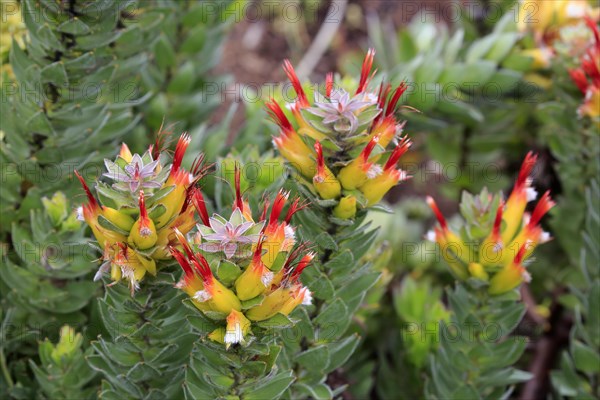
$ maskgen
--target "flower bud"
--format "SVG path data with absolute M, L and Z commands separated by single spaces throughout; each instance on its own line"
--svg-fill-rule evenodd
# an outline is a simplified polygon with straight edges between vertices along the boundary
M 394 150 L 385 165 L 381 174 L 373 178 L 366 181 L 359 189 L 366 199 L 368 205 L 373 205 L 378 203 L 391 188 L 400 182 L 409 178 L 406 172 L 402 170 L 396 170 L 396 164 L 401 156 L 406 152 L 411 145 L 411 142 L 405 137 Z
M 314 146 L 317 156 L 317 168 L 315 176 L 313 178 L 313 184 L 320 197 L 324 199 L 335 199 L 339 197 L 341 193 L 341 187 L 340 183 L 331 171 L 325 164 L 324 160 L 322 147 L 320 142 L 316 142 Z
M 262 252 L 262 245 L 263 241 L 261 240 L 256 248 L 253 258 L 250 264 L 238 278 L 235 283 L 235 287 L 238 298 L 243 301 L 253 298 L 263 293 L 270 285 L 273 278 L 273 274 L 265 265 L 261 260 Z
M 469 263 L 468 268 L 468 270 L 471 276 L 481 280 L 483 281 L 487 281 L 489 280 L 489 276 L 482 265 L 478 263 Z
M 491 278 L 488 290 L 490 294 L 497 295 L 505 293 L 515 288 L 524 281 L 528 282 L 532 279 L 522 264 L 523 258 L 527 248 L 527 244 L 524 244 L 519 250 L 513 261 L 504 267 Z
M 142 250 L 148 249 L 152 247 L 156 244 L 158 237 L 154 223 L 149 217 L 145 205 L 144 192 L 140 190 L 139 201 L 139 211 L 140 209 L 139 217 L 131 229 L 128 242 L 133 244 L 136 247 Z
M 351 219 L 355 217 L 357 208 L 357 202 L 355 196 L 349 195 L 350 196 L 345 196 L 341 198 L 339 202 L 334 208 L 332 212 L 333 216 L 337 218 L 344 219 Z
M 250 331 L 250 322 L 242 313 L 233 309 L 230 314 L 226 318 L 227 324 L 223 340 L 227 347 L 233 344 L 246 342 L 245 337 Z
M 102 207 L 103 212 L 102 215 L 110 222 L 117 227 L 125 231 L 130 231 L 135 223 L 134 219 L 130 216 L 124 213 L 113 208 L 107 207 Z
M 363 185 L 368 179 L 372 179 L 376 177 L 377 173 L 381 171 L 380 166 L 378 171 L 374 164 L 369 162 L 369 158 L 373 149 L 374 149 L 379 140 L 379 135 L 371 139 L 358 157 L 353 160 L 346 166 L 340 170 L 337 177 L 345 190 L 353 190 Z
M 270 318 L 276 315 L 290 298 L 290 289 L 282 287 L 279 287 L 265 297 L 262 303 L 246 311 L 246 316 L 253 321 L 262 321 Z
M 502 255 L 498 253 L 502 253 L 503 245 L 501 234 L 502 219 L 504 204 L 501 200 L 497 211 L 493 227 L 490 233 L 479 246 L 479 261 L 485 265 L 492 265 L 497 264 Z

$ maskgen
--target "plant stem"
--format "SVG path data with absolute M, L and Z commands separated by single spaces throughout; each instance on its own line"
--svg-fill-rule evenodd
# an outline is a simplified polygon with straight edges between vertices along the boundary
M 4 351 L 4 347 L 0 347 L 0 366 L 2 370 L 3 375 L 7 384 L 10 390 L 14 385 L 14 382 L 13 382 L 9 371 L 7 367 Z

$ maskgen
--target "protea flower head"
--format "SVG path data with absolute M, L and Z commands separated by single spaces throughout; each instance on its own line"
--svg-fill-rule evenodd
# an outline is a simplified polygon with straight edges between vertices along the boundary
M 526 269 L 526 262 L 537 245 L 550 240 L 550 235 L 539 226 L 542 217 L 556 204 L 551 200 L 549 192 L 544 193 L 530 215 L 525 212 L 527 203 L 536 199 L 537 193 L 532 187 L 531 173 L 537 160 L 537 156 L 530 152 L 526 156 L 511 194 L 506 201 L 499 195 L 490 195 L 485 188 L 477 197 L 465 193 L 461 202 L 461 212 L 466 221 L 460 235 L 452 231 L 433 199 L 429 197 L 428 202 L 438 221 L 438 226 L 428 233 L 426 238 L 438 244 L 444 258 L 457 278 L 464 280 L 475 278 L 489 283 L 489 293 L 494 294 L 501 294 L 513 289 L 523 282 L 528 282 L 531 278 Z
M 388 84 L 382 83 L 375 89 L 370 88 L 370 83 L 373 79 L 372 66 L 375 53 L 371 48 L 366 55 L 359 80 L 354 86 L 350 85 L 336 87 L 333 73 L 327 75 L 324 92 L 315 91 L 312 101 L 308 98 L 289 61 L 284 61 L 284 68 L 297 95 L 297 100 L 282 106 L 271 100 L 266 104 L 274 121 L 280 128 L 280 134 L 274 138 L 274 145 L 291 166 L 312 183 L 310 187 L 318 199 L 325 200 L 322 205 L 334 208 L 335 217 L 339 219 L 353 218 L 358 210 L 374 205 L 395 185 L 408 178 L 407 173 L 395 167 L 398 160 L 410 146 L 410 141 L 405 135 L 401 140 L 404 124 L 395 117 L 399 102 L 407 87 L 403 82 L 394 89 Z M 291 119 L 284 113 L 284 109 L 291 110 Z M 343 198 L 344 205 L 339 205 Z
M 166 161 L 171 158 L 163 147 L 165 137 L 161 133 L 156 144 L 150 147 L 143 155 L 132 154 L 127 145 L 122 145 L 119 156 L 113 161 L 105 160 L 106 172 L 102 175 L 113 181 L 111 185 L 101 182 L 96 183 L 96 191 L 103 204 L 94 195 L 81 175 L 75 172 L 84 188 L 88 201 L 79 211 L 80 216 L 90 227 L 103 253 L 103 263 L 95 277 L 96 281 L 108 272 L 114 282 L 126 279 L 133 292 L 138 287 L 140 282 L 147 272 L 153 275 L 156 273 L 156 260 L 172 258 L 172 254 L 169 249 L 176 241 L 175 228 L 184 233 L 189 232 L 195 225 L 195 212 L 206 222 L 208 214 L 202 193 L 195 186 L 199 179 L 205 175 L 207 167 L 203 165 L 203 157 L 199 156 L 194 163 L 191 172 L 184 169 L 181 164 L 190 139 L 186 134 L 182 135 L 179 139 L 171 162 Z
M 141 157 L 139 154 L 131 155 L 126 144 L 123 142 L 121 153 L 115 162 L 105 159 L 105 166 L 107 171 L 102 175 L 114 181 L 112 187 L 117 190 L 123 192 L 129 191 L 133 194 L 137 194 L 139 190 L 160 188 L 166 179 L 169 171 L 159 169 L 159 160 L 153 160 L 151 149 L 147 150 Z
M 301 284 L 299 278 L 302 272 L 312 261 L 314 253 L 309 252 L 307 244 L 295 245 L 294 228 L 291 224 L 292 216 L 306 206 L 299 199 L 289 200 L 289 193 L 280 191 L 272 202 L 265 199 L 259 215 L 254 215 L 239 190 L 236 184 L 236 193 L 230 216 L 226 217 L 214 214 L 209 218 L 209 225 L 198 225 L 198 232 L 190 235 L 191 240 L 176 230 L 177 242 L 169 249 L 184 271 L 183 277 L 176 286 L 187 294 L 196 308 L 221 325 L 207 337 L 211 340 L 223 343 L 228 347 L 234 344 L 246 344 L 252 335 L 251 321 L 261 321 L 272 317 L 279 313 L 287 315 L 302 303 L 308 304 L 311 292 Z

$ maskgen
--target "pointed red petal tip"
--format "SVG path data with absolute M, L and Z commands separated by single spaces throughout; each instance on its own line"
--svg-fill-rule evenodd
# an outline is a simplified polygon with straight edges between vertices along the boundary
M 200 253 L 196 253 L 192 260 L 192 264 L 201 277 L 205 285 L 211 282 L 213 275 L 209 265 L 207 261 Z
M 580 68 L 576 68 L 578 69 L 569 69 L 568 71 L 571 78 L 574 83 L 583 94 L 587 94 L 588 81 L 584 71 Z
M 175 175 L 179 170 L 184 156 L 187 149 L 191 141 L 190 137 L 187 133 L 183 133 L 180 137 L 177 143 L 171 169 L 171 176 Z
M 145 198 L 143 190 L 140 190 L 139 197 L 140 221 L 144 221 L 148 220 L 148 213 L 145 204 Z
M 371 129 L 377 125 L 378 125 L 381 120 L 384 116 L 384 110 L 388 95 L 391 90 L 391 86 L 389 83 L 385 84 L 382 82 L 380 85 L 378 93 L 378 102 L 377 100 L 378 107 L 381 111 L 373 120 L 371 127 Z
M 283 191 L 285 190 L 280 190 L 276 196 L 275 200 L 274 200 L 269 219 L 269 225 L 277 223 L 285 204 L 289 197 L 289 192 Z
M 209 226 L 210 222 L 205 200 L 200 189 L 194 188 L 191 195 L 192 201 L 194 206 L 200 217 L 202 222 L 205 226 Z
M 298 77 L 291 62 L 286 58 L 283 63 L 283 68 L 295 91 L 298 97 L 298 103 L 303 107 L 308 107 L 309 103 Z
M 169 250 L 172 255 L 180 265 L 184 271 L 186 277 L 191 278 L 194 276 L 194 272 L 191 266 L 188 261 L 182 253 L 178 250 L 171 246 L 168 246 Z
M 260 216 L 259 221 L 263 221 L 267 219 L 268 210 L 270 206 L 270 201 L 264 194 L 263 197 L 261 201 L 263 205 L 263 208 Z
M 201 178 L 205 176 L 214 164 L 210 164 L 206 165 L 205 163 L 205 156 L 203 152 L 195 158 L 192 164 L 190 173 L 194 178 L 194 183 L 198 182 Z
M 87 184 L 83 178 L 78 172 L 76 169 L 74 172 L 76 176 L 82 185 L 85 192 L 88 200 L 89 206 L 91 209 L 95 209 L 99 208 L 99 205 L 97 201 L 91 192 Z
M 493 228 L 492 234 L 495 238 L 500 236 L 500 232 L 502 221 L 504 203 L 501 199 L 500 201 L 495 218 Z
M 533 228 L 537 226 L 541 220 L 541 219 L 549 210 L 553 208 L 556 204 L 550 197 L 550 191 L 546 191 L 537 204 L 533 211 L 528 224 L 529 228 Z
M 380 135 L 375 135 L 369 142 L 362 151 L 361 154 L 362 158 L 365 163 L 367 162 L 373 150 L 378 143 L 380 138 Z
M 588 26 L 592 31 L 594 35 L 595 39 L 596 46 L 600 47 L 600 33 L 597 25 L 595 20 L 589 15 L 583 16 L 585 21 Z
M 275 100 L 271 98 L 270 101 L 266 102 L 265 105 L 270 116 L 273 121 L 286 133 L 294 129 L 293 128 L 290 122 L 284 113 L 280 106 Z
M 173 230 L 179 242 L 182 246 L 185 252 L 187 257 L 190 259 L 194 259 L 194 254 L 190 246 L 185 237 L 177 228 L 173 228 Z
M 294 214 L 300 211 L 305 208 L 309 205 L 309 202 L 301 202 L 301 200 L 299 197 L 295 198 L 286 215 L 284 222 L 289 225 Z
M 356 94 L 362 93 L 365 90 L 368 83 L 371 69 L 372 69 L 373 61 L 375 53 L 375 49 L 370 48 L 367 53 L 363 62 L 360 79 Z
M 442 229 L 442 231 L 447 231 L 448 227 L 447 228 L 447 223 L 444 217 L 440 211 L 435 201 L 431 196 L 427 196 L 426 201 L 434 213 L 435 216 Z
M 253 262 L 256 266 L 263 263 L 261 262 L 262 256 L 263 244 L 265 240 L 265 238 L 261 233 L 261 236 L 259 237 L 257 245 L 255 251 L 253 255 Z
M 537 161 L 538 156 L 531 151 L 528 152 L 522 165 L 515 186 L 515 190 L 523 190 L 526 186 L 526 182 L 530 175 Z
M 292 270 L 295 261 L 301 253 L 303 253 L 307 248 L 309 246 L 308 243 L 302 243 L 290 252 L 287 259 L 282 268 L 284 272 L 284 274 L 288 276 L 288 279 L 293 275 Z
M 235 165 L 234 174 L 235 199 L 234 207 L 234 211 L 237 207 L 240 211 L 244 211 L 244 204 L 241 191 L 241 174 L 239 165 L 236 161 Z
M 402 95 L 403 95 L 407 88 L 407 84 L 404 80 L 395 90 L 390 101 L 387 106 L 385 113 L 386 116 L 393 114 L 397 106 L 399 100 Z
M 405 135 L 400 141 L 390 156 L 384 167 L 384 171 L 387 171 L 393 168 L 395 168 L 397 163 L 401 156 L 405 154 L 412 144 L 409 138 Z
M 314 148 L 316 152 L 317 160 L 317 175 L 320 175 L 324 173 L 325 162 L 324 159 L 322 147 L 321 143 L 317 140 L 314 145 Z
M 315 252 L 309 252 L 301 259 L 296 267 L 292 273 L 289 279 L 293 282 L 297 281 L 300 276 L 305 268 L 311 263 L 315 256 Z
M 520 247 L 514 259 L 513 263 L 516 265 L 521 265 L 527 250 L 527 248 L 530 244 L 527 242 Z
M 173 132 L 168 128 L 164 130 L 164 120 L 157 133 L 154 145 L 151 145 L 149 149 L 152 155 L 154 160 L 158 159 L 162 151 L 164 151 L 166 147 L 170 142 L 168 139 Z
M 332 72 L 330 72 L 326 74 L 325 87 L 326 85 L 326 97 L 330 97 L 333 90 L 334 82 L 334 76 Z

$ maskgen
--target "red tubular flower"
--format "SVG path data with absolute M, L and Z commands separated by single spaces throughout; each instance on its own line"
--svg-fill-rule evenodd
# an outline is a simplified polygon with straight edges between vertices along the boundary
M 459 278 L 466 278 L 468 274 L 465 266 L 474 261 L 474 257 L 472 256 L 471 252 L 462 239 L 449 228 L 443 215 L 432 197 L 428 196 L 426 200 L 433 212 L 440 226 L 440 228 L 428 233 L 427 238 L 438 243 L 442 250 L 442 254 L 452 269 Z M 451 258 L 448 253 L 448 249 L 455 253 L 456 258 Z
M 383 168 L 382 173 L 375 177 L 366 181 L 366 182 L 358 188 L 362 193 L 367 201 L 368 206 L 369 205 L 377 204 L 390 189 L 401 181 L 408 179 L 410 177 L 401 169 L 396 169 L 396 165 L 401 156 L 406 152 L 411 145 L 410 140 L 406 137 L 404 137 L 395 148 Z
M 312 178 L 315 168 L 315 164 L 311 156 L 313 153 L 294 129 L 281 108 L 272 98 L 266 105 L 268 111 L 273 121 L 280 127 L 280 135 L 273 138 L 273 142 L 283 157 L 285 158 L 305 176 Z
M 400 84 L 395 90 L 390 100 L 387 105 L 385 112 L 385 116 L 389 116 L 393 114 L 395 111 L 399 100 L 402 95 L 403 95 L 407 88 L 407 85 L 405 81 L 404 81 L 400 83 Z
M 305 93 L 299 80 L 297 76 L 293 66 L 289 60 L 285 58 L 283 65 L 284 70 L 294 89 L 298 97 L 297 102 L 301 108 L 308 107 L 309 103 Z
M 569 69 L 568 71 L 570 76 L 572 80 L 582 93 L 585 95 L 589 84 L 587 78 L 583 69 L 579 68 L 575 69 Z
M 241 310 L 241 304 L 235 293 L 226 287 L 215 278 L 206 259 L 199 253 L 194 254 L 184 235 L 180 231 L 175 228 L 174 230 L 177 238 L 185 253 L 187 263 L 191 265 L 202 280 L 203 289 L 195 293 L 193 297 L 198 308 L 205 311 L 207 307 L 211 310 L 226 314 L 230 313 L 232 309 L 239 311 Z M 180 260 L 181 256 L 176 256 L 177 250 L 173 249 L 173 256 Z M 199 306 L 197 303 L 206 303 Z
M 234 175 L 235 197 L 235 201 L 233 205 L 234 212 L 236 208 L 239 209 L 242 214 L 247 221 L 253 221 L 252 216 L 252 212 L 247 201 L 244 200 L 241 191 L 241 173 L 238 163 L 235 164 Z
M 284 222 L 289 225 L 294 214 L 300 211 L 308 206 L 310 204 L 307 202 L 301 202 L 301 200 L 299 197 L 295 199 L 294 200 L 287 212 Z
M 412 143 L 409 138 L 405 136 L 401 140 L 393 151 L 390 157 L 386 163 L 384 167 L 384 173 L 392 171 L 399 172 L 395 170 L 397 164 L 399 160 L 406 152 L 410 147 Z
M 83 216 L 87 223 L 88 219 L 90 219 L 97 216 L 101 211 L 100 206 L 98 202 L 93 195 L 87 184 L 81 175 L 75 169 L 74 173 L 80 182 L 86 194 L 88 200 L 88 204 L 83 206 Z
M 515 288 L 524 281 L 529 282 L 531 278 L 522 263 L 527 251 L 527 244 L 523 244 L 519 249 L 513 261 L 505 266 L 502 270 L 495 274 L 490 281 L 490 285 L 488 290 L 490 294 L 497 295 L 505 293 Z
M 100 246 L 104 247 L 108 245 L 112 246 L 116 243 L 126 241 L 125 235 L 112 230 L 103 228 L 98 222 L 98 217 L 102 216 L 119 228 L 126 230 L 130 229 L 133 224 L 132 218 L 112 208 L 101 206 L 96 199 L 85 181 L 78 171 L 73 171 L 82 185 L 89 202 L 81 207 L 81 213 L 84 220 L 90 227 Z
M 361 152 L 358 157 L 353 160 L 346 166 L 340 170 L 337 177 L 343 187 L 348 190 L 353 190 L 363 185 L 369 178 L 373 178 L 380 172 L 381 168 L 377 165 L 374 169 L 374 163 L 368 161 L 373 150 L 379 141 L 379 136 L 374 136 Z
M 290 276 L 289 280 L 293 283 L 298 282 L 298 280 L 304 269 L 311 263 L 314 258 L 316 254 L 314 252 L 310 252 L 305 255 L 302 258 L 298 263 L 291 273 Z
M 503 244 L 501 236 L 502 218 L 503 214 L 504 202 L 501 200 L 497 210 L 492 230 L 480 245 L 479 252 L 479 259 L 480 263 L 488 265 L 489 264 L 497 263 L 499 259 L 498 252 L 502 250 Z
M 265 252 L 262 256 L 262 261 L 268 268 L 272 267 L 279 252 L 286 250 L 284 245 L 286 240 L 286 223 L 278 221 L 289 195 L 289 192 L 285 192 L 284 190 L 280 190 L 277 195 L 273 203 L 267 223 L 263 229 L 263 233 L 265 242 L 264 244 Z
M 236 293 L 238 298 L 243 301 L 253 298 L 265 292 L 270 286 L 274 275 L 262 261 L 262 253 L 264 240 L 265 238 L 261 237 L 256 247 L 250 264 L 238 278 L 235 283 Z
M 203 224 L 206 226 L 210 226 L 209 217 L 207 209 L 205 200 L 200 190 L 195 187 L 191 194 L 191 198 L 195 208 L 199 215 Z
M 317 157 L 317 164 L 316 173 L 313 178 L 313 186 L 322 199 L 335 199 L 339 197 L 341 193 L 341 186 L 339 181 L 325 163 L 322 146 L 318 140 L 314 145 L 314 147 Z
M 518 234 L 507 249 L 506 253 L 503 258 L 504 262 L 510 261 L 511 255 L 509 248 L 513 250 L 525 245 L 527 247 L 525 257 L 528 258 L 533 252 L 538 243 L 550 240 L 549 235 L 543 231 L 539 224 L 543 216 L 551 209 L 555 206 L 555 202 L 551 198 L 548 190 L 540 199 L 528 220 L 525 226 Z
M 527 225 L 527 227 L 533 227 L 538 225 L 542 218 L 549 210 L 553 208 L 556 204 L 550 197 L 550 191 L 546 191 L 540 199 L 535 208 Z
M 359 83 L 356 92 L 356 94 L 362 93 L 368 85 L 370 78 L 370 74 L 372 67 L 375 53 L 375 49 L 371 48 L 368 51 L 363 62 Z
M 333 89 L 334 83 L 334 76 L 332 72 L 330 72 L 326 74 L 325 86 L 326 88 L 326 97 L 330 98 Z
M 512 239 L 520 226 L 526 206 L 529 201 L 534 200 L 537 194 L 531 186 L 531 181 L 529 177 L 537 161 L 537 155 L 530 151 L 527 155 L 522 165 L 515 185 L 506 203 L 506 207 L 504 213 L 505 228 L 502 234 L 502 239 L 503 243 L 509 243 Z

